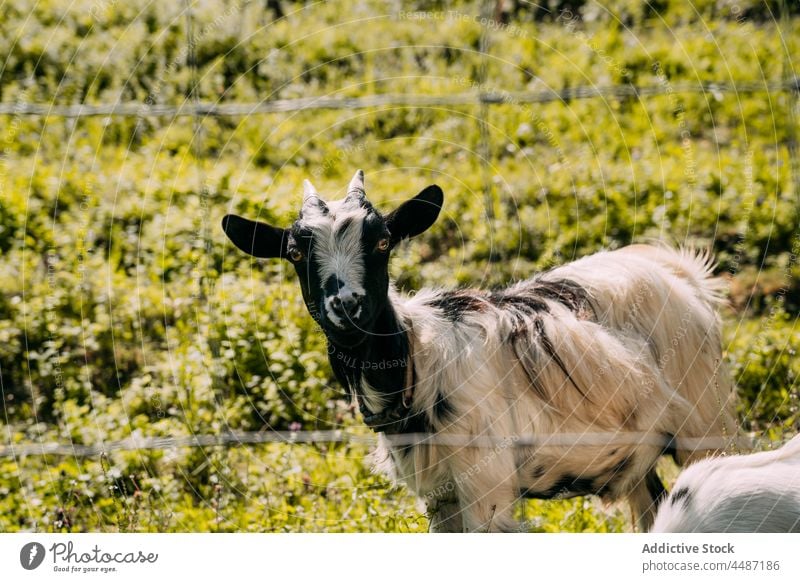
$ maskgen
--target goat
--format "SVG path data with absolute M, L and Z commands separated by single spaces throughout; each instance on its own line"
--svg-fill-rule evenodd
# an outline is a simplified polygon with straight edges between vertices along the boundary
M 731 410 L 732 386 L 723 369 L 717 308 L 720 281 L 712 278 L 709 258 L 690 252 L 639 244 L 592 255 L 497 291 L 425 289 L 406 297 L 392 287 L 388 271 L 390 251 L 402 241 L 420 234 L 435 223 L 443 204 L 443 191 L 434 184 L 384 216 L 366 198 L 363 172 L 359 169 L 351 181 L 345 199 L 327 203 L 306 179 L 301 214 L 287 229 L 227 214 L 221 227 L 237 248 L 258 258 L 284 258 L 293 263 L 308 310 L 327 336 L 329 360 L 335 376 L 356 402 L 366 424 L 379 433 L 378 464 L 395 479 L 406 484 L 426 505 L 432 531 L 514 531 L 513 504 L 518 498 L 549 498 L 596 494 L 607 500 L 628 497 L 641 529 L 651 526 L 655 505 L 667 494 L 654 468 L 657 458 L 668 452 L 683 464 L 720 449 L 736 429 Z M 402 443 L 400 437 L 427 433 L 441 438 Z M 476 445 L 482 438 L 498 444 L 490 450 Z M 524 443 L 521 435 L 533 435 L 534 441 Z M 455 442 L 456 435 L 474 442 Z
M 706 459 L 696 463 L 682 472 L 666 502 L 659 509 L 652 529 L 654 533 L 680 532 L 713 533 L 800 533 L 800 434 L 779 449 L 771 451 Z

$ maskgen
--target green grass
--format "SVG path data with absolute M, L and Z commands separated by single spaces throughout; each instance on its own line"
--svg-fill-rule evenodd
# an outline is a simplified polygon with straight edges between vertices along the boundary
M 511 102 L 487 109 L 489 172 L 482 171 L 478 106 L 311 111 L 232 118 L 118 118 L 0 117 L 0 374 L 2 378 L 4 439 L 92 444 L 136 435 L 157 437 L 302 427 L 362 429 L 327 368 L 324 341 L 304 309 L 292 274 L 280 263 L 252 261 L 227 245 L 218 220 L 230 211 L 286 224 L 297 210 L 302 179 L 310 176 L 324 195 L 341 194 L 355 167 L 366 169 L 370 199 L 387 209 L 435 181 L 446 191 L 444 215 L 427 235 L 397 251 L 391 267 L 400 287 L 409 291 L 424 285 L 499 285 L 598 250 L 654 238 L 712 248 L 732 285 L 731 306 L 724 310 L 726 354 L 738 385 L 743 425 L 773 441 L 798 431 L 798 411 L 798 205 L 788 144 L 797 137 L 797 95 L 781 92 L 574 100 L 526 106 Z M 103 460 L 39 456 L 0 460 L 0 531 L 426 531 L 427 525 L 408 492 L 371 473 L 361 445 L 262 445 L 258 446 L 113 453 Z M 198 99 L 234 103 L 309 96 L 362 96 L 386 93 L 444 94 L 470 91 L 481 77 L 480 30 L 473 3 L 439 3 L 445 17 L 419 18 L 399 14 L 393 3 L 363 0 L 345 14 L 337 4 L 282 4 L 287 15 L 279 21 L 259 3 L 204 3 L 195 9 Z M 527 91 L 631 82 L 645 86 L 666 83 L 780 81 L 798 66 L 800 17 L 770 18 L 781 3 L 698 1 L 649 3 L 620 0 L 582 3 L 585 19 L 570 25 L 556 1 L 551 12 L 511 14 L 509 25 L 492 27 L 485 91 Z M 11 0 L 0 23 L 4 62 L 0 67 L 0 101 L 63 104 L 130 101 L 179 105 L 188 100 L 193 75 L 185 65 L 186 21 L 181 5 Z M 626 508 L 579 500 L 525 503 L 518 513 L 530 531 L 620 531 L 630 527 Z

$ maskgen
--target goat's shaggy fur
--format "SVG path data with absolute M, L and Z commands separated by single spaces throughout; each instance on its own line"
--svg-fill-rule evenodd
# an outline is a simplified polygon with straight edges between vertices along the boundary
M 520 495 L 537 498 L 597 494 L 609 500 L 629 496 L 643 528 L 652 523 L 653 504 L 663 495 L 653 466 L 666 449 L 682 464 L 723 446 L 725 438 L 737 432 L 730 405 L 732 389 L 727 374 L 721 371 L 717 284 L 711 277 L 708 259 L 689 253 L 638 245 L 617 251 L 598 253 L 497 292 L 424 290 L 409 299 L 393 293 L 392 303 L 411 335 L 417 383 L 413 411 L 425 417 L 431 429 L 439 434 L 476 435 L 515 439 L 522 435 L 541 435 L 542 446 L 494 448 L 420 445 L 408 450 L 386 446 L 387 469 L 440 512 L 444 504 L 458 504 L 460 511 L 444 508 L 445 530 L 513 529 L 512 506 Z M 562 443 L 547 445 L 558 434 L 585 435 L 613 435 L 595 446 Z M 664 445 L 651 437 L 663 434 Z
M 423 290 L 410 297 L 399 294 L 389 284 L 388 251 L 402 240 L 425 231 L 436 219 L 442 204 L 442 190 L 432 185 L 385 217 L 364 196 L 363 173 L 358 171 L 343 202 L 325 203 L 308 182 L 301 217 L 287 230 L 233 216 L 225 217 L 222 228 L 239 248 L 258 257 L 285 257 L 294 263 L 306 304 L 329 338 L 329 359 L 335 374 L 359 404 L 366 422 L 381 434 L 376 458 L 382 467 L 426 502 L 433 531 L 513 531 L 512 507 L 518 497 L 549 498 L 596 494 L 607 500 L 628 497 L 643 529 L 651 526 L 655 506 L 667 494 L 653 468 L 661 454 L 670 453 L 682 464 L 721 449 L 737 433 L 731 409 L 732 387 L 723 365 L 718 314 L 720 282 L 712 277 L 708 256 L 642 244 L 592 255 L 501 290 Z M 398 444 L 395 434 L 428 433 L 452 439 Z M 485 438 L 495 446 L 475 446 Z
M 800 532 L 800 435 L 777 450 L 746 455 L 739 455 L 706 459 L 687 468 L 679 477 L 668 499 L 659 509 L 652 532 L 743 533 L 769 532 L 774 533 Z

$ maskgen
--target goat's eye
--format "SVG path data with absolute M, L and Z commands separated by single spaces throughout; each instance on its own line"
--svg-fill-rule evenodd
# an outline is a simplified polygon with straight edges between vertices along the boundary
M 380 252 L 385 252 L 389 249 L 390 243 L 389 239 L 387 238 L 381 238 L 377 243 L 375 249 Z
M 294 262 L 298 262 L 303 259 L 304 255 L 302 251 L 297 248 L 293 248 L 289 250 L 288 254 L 290 259 Z

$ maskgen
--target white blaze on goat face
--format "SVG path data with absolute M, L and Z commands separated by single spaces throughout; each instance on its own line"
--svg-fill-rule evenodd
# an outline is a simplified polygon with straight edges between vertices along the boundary
M 339 327 L 344 325 L 343 319 L 335 313 L 332 304 L 337 295 L 344 296 L 356 295 L 361 297 L 365 295 L 364 277 L 365 273 L 362 238 L 364 221 L 368 213 L 367 209 L 356 205 L 355 201 L 347 199 L 327 205 L 327 212 L 315 211 L 310 216 L 304 215 L 299 227 L 309 229 L 312 234 L 311 254 L 315 264 L 320 283 L 326 288 L 325 308 L 326 314 L 330 321 Z M 352 316 L 357 319 L 360 315 L 360 308 Z

